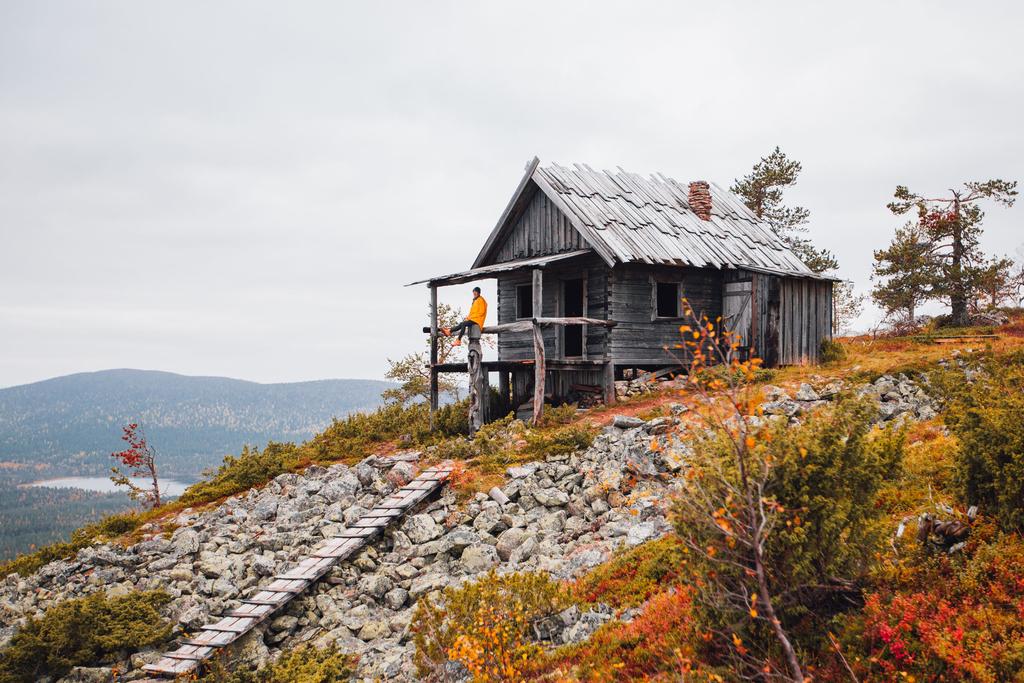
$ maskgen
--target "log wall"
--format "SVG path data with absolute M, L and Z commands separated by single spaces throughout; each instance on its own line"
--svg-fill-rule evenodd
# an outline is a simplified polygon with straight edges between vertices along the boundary
M 584 317 L 607 319 L 608 281 L 608 269 L 597 255 L 572 259 L 568 265 L 552 264 L 543 269 L 542 310 L 533 312 L 536 317 L 561 317 L 562 281 L 581 278 L 586 280 Z M 531 273 L 502 276 L 498 278 L 498 324 L 515 322 L 517 313 L 517 286 L 531 284 Z M 498 335 L 498 359 L 503 360 L 529 360 L 533 358 L 532 332 L 504 332 Z M 605 355 L 605 338 L 607 333 L 603 328 L 588 326 L 586 332 L 586 359 L 603 359 Z M 551 359 L 563 358 L 561 330 L 558 326 L 550 326 L 544 329 L 545 349 Z
M 634 365 L 671 364 L 679 361 L 682 351 L 673 347 L 681 342 L 679 327 L 688 320 L 683 317 L 655 318 L 654 282 L 679 282 L 681 298 L 685 298 L 698 316 L 706 315 L 713 320 L 722 313 L 722 272 L 714 269 L 628 264 L 612 268 L 609 290 L 609 318 L 619 323 L 610 333 L 610 352 L 617 365 Z

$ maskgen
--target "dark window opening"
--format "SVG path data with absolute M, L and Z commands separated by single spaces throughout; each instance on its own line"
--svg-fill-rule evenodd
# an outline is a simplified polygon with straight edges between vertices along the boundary
M 656 313 L 657 317 L 679 317 L 680 297 L 678 283 L 656 282 Z
M 568 317 L 584 317 L 584 279 L 571 279 L 563 282 L 563 316 Z M 580 357 L 584 355 L 583 325 L 568 325 L 563 328 L 564 357 Z
M 531 318 L 534 316 L 533 309 L 533 299 L 532 284 L 518 285 L 516 291 L 516 315 L 517 319 Z

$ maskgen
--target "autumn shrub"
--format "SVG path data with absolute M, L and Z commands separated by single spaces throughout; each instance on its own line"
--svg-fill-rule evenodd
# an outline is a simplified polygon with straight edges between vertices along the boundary
M 914 428 L 915 434 L 910 435 L 905 450 L 901 476 L 887 482 L 878 493 L 878 505 L 885 512 L 902 515 L 918 512 L 935 500 L 954 501 L 957 496 L 955 481 L 955 455 L 959 446 L 956 439 L 942 430 L 935 424 L 925 423 Z
M 593 682 L 724 680 L 716 675 L 697 676 L 699 672 L 709 673 L 698 661 L 699 654 L 694 647 L 702 640 L 689 589 L 677 588 L 655 595 L 631 622 L 611 621 L 599 628 L 586 642 L 560 648 L 554 652 L 537 660 L 531 667 L 529 679 L 552 681 L 574 680 Z
M 248 490 L 253 487 L 265 483 L 290 469 L 297 449 L 293 444 L 270 442 L 263 450 L 245 446 L 239 456 L 226 456 L 211 478 L 192 485 L 183 494 L 180 499 L 181 503 L 188 505 L 198 504 Z
M 871 427 L 876 408 L 871 401 L 846 399 L 809 417 L 798 427 L 776 421 L 768 431 L 768 446 L 775 464 L 771 486 L 776 501 L 792 513 L 769 540 L 767 551 L 772 558 L 773 577 L 784 590 L 783 605 L 790 604 L 790 615 L 804 608 L 814 610 L 817 599 L 828 598 L 818 593 L 818 588 L 838 580 L 854 580 L 863 574 L 865 566 L 884 541 L 887 520 L 882 518 L 876 505 L 877 496 L 882 487 L 900 473 L 905 449 L 906 429 L 894 426 L 884 429 Z
M 369 454 L 372 449 L 381 443 L 396 439 L 405 439 L 411 442 L 423 441 L 429 433 L 429 405 L 421 402 L 408 405 L 397 403 L 388 403 L 373 411 L 354 413 L 344 418 L 334 420 L 330 426 L 303 445 L 303 449 L 313 461 L 347 461 L 360 459 Z M 453 421 L 456 408 L 449 408 Z
M 575 581 L 570 589 L 577 600 L 584 603 L 603 603 L 615 608 L 624 608 L 638 606 L 654 595 L 680 583 L 680 570 L 686 558 L 685 547 L 677 535 L 669 535 L 660 539 L 645 543 L 618 553 L 609 561 L 600 565 Z
M 548 430 L 530 430 L 525 433 L 526 447 L 525 452 L 539 456 L 545 456 L 563 454 L 590 448 L 597 433 L 597 429 L 589 424 L 571 424 L 560 428 Z
M 837 622 L 845 664 L 835 654 L 829 668 L 838 677 L 846 678 L 845 667 L 849 665 L 860 681 L 916 680 L 921 682 L 940 681 L 975 681 L 983 683 L 1024 680 L 1024 573 L 1024 543 L 1016 533 L 1001 533 L 983 524 L 977 526 L 964 550 L 955 554 L 927 554 L 920 550 L 907 555 L 887 571 L 885 581 L 867 595 L 863 611 L 844 616 Z
M 543 426 L 565 425 L 573 422 L 577 418 L 578 410 L 577 405 L 573 403 L 568 403 L 558 406 L 545 406 L 541 422 Z
M 429 595 L 420 598 L 412 619 L 411 626 L 416 651 L 414 659 L 419 675 L 425 679 L 443 670 L 447 660 L 457 661 L 466 667 L 477 682 L 521 680 L 526 662 L 540 655 L 540 647 L 531 640 L 531 623 L 537 619 L 553 614 L 568 605 L 568 598 L 563 588 L 544 573 L 523 573 L 498 575 L 493 570 L 482 578 L 457 588 L 447 587 L 436 600 Z
M 847 352 L 844 346 L 839 342 L 829 339 L 824 339 L 821 343 L 821 347 L 820 351 L 821 357 L 821 362 L 826 364 L 839 362 L 846 359 Z
M 741 371 L 722 363 L 702 367 L 698 372 L 703 382 L 712 382 L 716 380 L 723 382 L 733 383 L 740 380 L 754 384 L 768 383 L 774 381 L 778 375 L 776 370 L 758 366 L 750 368 L 748 378 L 746 370 Z
M 49 677 L 61 678 L 74 666 L 92 666 L 110 662 L 125 654 L 166 641 L 170 636 L 172 629 L 170 624 L 160 616 L 159 608 L 170 601 L 170 596 L 158 590 L 108 598 L 103 592 L 53 605 L 41 618 L 28 620 L 0 652 L 0 683 L 29 683 Z
M 984 513 L 995 516 L 1005 528 L 1024 532 L 1024 395 L 1024 360 L 1015 355 L 984 361 L 981 371 L 972 382 L 963 381 L 952 394 L 944 414 L 945 422 L 961 444 L 956 453 L 956 478 L 962 501 L 966 504 L 978 505 Z
M 205 676 L 201 679 L 202 683 L 332 683 L 349 680 L 354 672 L 357 657 L 329 648 L 318 648 L 308 644 L 282 653 L 279 658 L 256 669 L 249 667 L 240 667 L 228 672 L 226 667 L 215 661 Z
M 876 499 L 882 486 L 898 474 L 904 450 L 905 431 L 895 427 L 883 430 L 871 427 L 876 408 L 868 401 L 846 398 L 807 417 L 802 425 L 792 425 L 783 420 L 771 421 L 753 437 L 762 462 L 770 470 L 765 493 L 780 514 L 764 546 L 764 565 L 778 617 L 804 647 L 816 647 L 824 631 L 823 626 L 835 613 L 856 606 L 857 587 L 874 555 L 883 545 L 887 531 Z M 690 553 L 686 567 L 706 627 L 720 636 L 716 642 L 727 645 L 734 635 L 741 639 L 744 648 L 763 648 L 768 654 L 772 647 L 765 625 L 752 610 L 750 619 L 720 603 L 720 586 L 741 583 L 729 580 L 729 573 L 747 570 L 714 562 L 714 539 L 695 537 L 698 528 L 683 505 L 675 505 L 677 533 L 711 549 L 707 554 Z M 729 469 L 726 453 L 729 446 L 721 436 L 706 435 L 696 437 L 692 443 L 698 456 Z
M 469 401 L 466 399 L 458 402 L 449 403 L 439 407 L 435 414 L 434 423 L 435 434 L 439 436 L 469 435 L 469 421 L 468 417 Z

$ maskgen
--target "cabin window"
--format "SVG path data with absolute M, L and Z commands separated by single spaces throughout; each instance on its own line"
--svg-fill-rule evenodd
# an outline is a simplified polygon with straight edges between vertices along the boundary
M 533 309 L 533 292 L 532 284 L 526 284 L 516 286 L 516 319 L 532 318 L 534 316 Z
M 655 313 L 657 318 L 674 318 L 679 317 L 680 299 L 680 285 L 676 282 L 655 282 L 655 304 L 656 308 Z

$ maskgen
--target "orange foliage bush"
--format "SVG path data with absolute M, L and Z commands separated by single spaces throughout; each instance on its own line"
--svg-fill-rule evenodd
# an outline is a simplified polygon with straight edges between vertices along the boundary
M 847 661 L 862 681 L 892 681 L 912 677 L 920 683 L 935 681 L 973 681 L 989 683 L 1024 679 L 1024 560 L 1024 541 L 1014 533 L 968 544 L 969 557 L 909 558 L 900 569 L 898 585 L 869 594 L 862 612 L 848 618 L 844 637 Z M 836 678 L 842 678 L 840 662 L 835 665 Z M 991 530 L 979 529 L 981 536 Z
M 546 680 L 569 681 L 576 680 L 596 683 L 645 680 L 722 680 L 712 672 L 702 670 L 696 661 L 695 644 L 702 642 L 693 615 L 692 596 L 686 588 L 663 592 L 651 599 L 641 613 L 631 623 L 611 622 L 603 626 L 585 643 L 562 648 L 538 663 L 534 676 Z
M 616 608 L 632 607 L 641 604 L 657 592 L 661 592 L 680 581 L 680 569 L 685 560 L 685 547 L 678 535 L 672 534 L 660 539 L 643 544 L 616 555 L 612 560 L 597 567 L 571 585 L 571 594 L 582 602 L 589 603 L 601 602 Z

